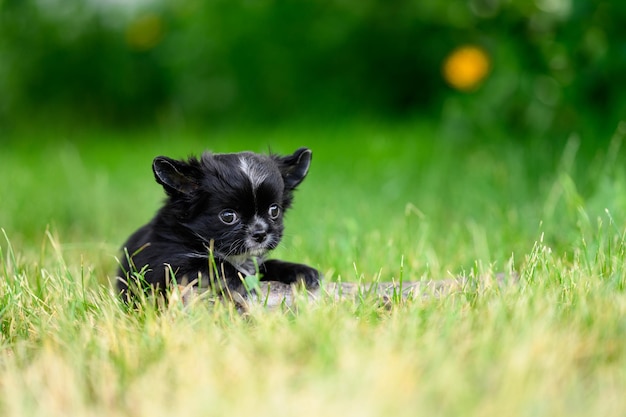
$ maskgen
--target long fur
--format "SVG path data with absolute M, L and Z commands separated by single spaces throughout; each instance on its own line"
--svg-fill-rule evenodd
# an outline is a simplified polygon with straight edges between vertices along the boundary
M 309 289 L 319 285 L 320 274 L 317 270 L 305 265 L 265 259 L 267 253 L 278 245 L 283 235 L 283 215 L 292 205 L 294 191 L 308 173 L 312 151 L 302 147 L 290 156 L 264 155 L 248 152 L 229 154 L 214 154 L 206 152 L 199 158 L 192 157 L 186 160 L 176 160 L 161 156 L 153 160 L 153 171 L 157 182 L 163 186 L 167 196 L 163 206 L 151 221 L 132 234 L 123 246 L 124 251 L 120 264 L 117 284 L 122 297 L 128 300 L 142 291 L 155 291 L 161 294 L 175 279 L 178 283 L 199 281 L 205 285 L 216 284 L 219 291 L 242 291 L 242 278 L 260 271 L 262 279 L 290 283 L 303 282 Z

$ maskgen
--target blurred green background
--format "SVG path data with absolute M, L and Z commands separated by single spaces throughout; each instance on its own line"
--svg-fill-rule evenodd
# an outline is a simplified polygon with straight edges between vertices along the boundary
M 114 255 L 129 234 L 152 217 L 164 197 L 149 168 L 156 154 L 179 158 L 208 149 L 218 152 L 251 151 L 288 153 L 303 145 L 313 149 L 314 163 L 288 217 L 287 235 L 277 255 L 322 267 L 328 277 L 383 274 L 386 280 L 399 275 L 401 261 L 407 278 L 441 277 L 483 266 L 501 270 L 522 260 L 540 236 L 558 252 L 571 254 L 581 235 L 590 236 L 597 222 L 626 223 L 626 173 L 622 143 L 626 133 L 626 94 L 626 2 L 574 0 L 382 0 L 174 0 L 0 0 L 0 178 L 0 225 L 13 243 L 36 257 L 48 227 L 62 242 L 71 262 L 90 265 L 104 278 L 115 269 Z
M 321 0 L 315 1 L 293 0 L 0 0 L 0 123 L 5 133 L 21 123 L 84 123 L 120 126 L 200 126 L 225 122 L 271 124 L 293 119 L 320 120 L 345 117 L 428 118 L 442 123 L 442 135 L 464 140 L 549 137 L 555 141 L 574 132 L 593 139 L 607 140 L 626 110 L 626 25 L 626 3 L 618 1 L 575 0 Z M 487 58 L 488 72 L 466 88 L 456 88 L 443 77 L 442 68 L 446 59 L 464 44 L 477 47 Z

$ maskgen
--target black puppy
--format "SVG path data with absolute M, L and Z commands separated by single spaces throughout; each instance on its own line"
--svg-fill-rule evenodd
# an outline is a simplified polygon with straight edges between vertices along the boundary
M 260 272 L 262 279 L 291 283 L 303 282 L 308 289 L 318 287 L 320 275 L 316 269 L 305 265 L 265 259 L 266 254 L 277 246 L 282 238 L 284 212 L 291 206 L 294 190 L 306 176 L 310 165 L 312 153 L 309 149 L 301 148 L 289 156 L 265 155 L 248 152 L 229 154 L 204 153 L 200 159 L 190 157 L 186 162 L 161 156 L 154 159 L 152 167 L 157 182 L 164 187 L 168 199 L 152 221 L 135 232 L 124 245 L 124 253 L 118 273 L 118 288 L 126 300 L 140 291 L 154 290 L 161 294 L 174 279 L 179 283 L 190 282 L 197 279 L 203 286 L 219 284 L 217 290 L 242 292 L 242 278 Z

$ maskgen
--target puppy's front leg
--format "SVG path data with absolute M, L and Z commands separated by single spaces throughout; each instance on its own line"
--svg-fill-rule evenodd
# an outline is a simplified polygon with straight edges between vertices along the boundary
M 303 282 L 307 289 L 314 289 L 318 287 L 321 279 L 319 271 L 307 265 L 287 262 L 276 260 L 269 260 L 260 265 L 260 272 L 263 274 L 262 281 L 277 281 L 288 284 Z

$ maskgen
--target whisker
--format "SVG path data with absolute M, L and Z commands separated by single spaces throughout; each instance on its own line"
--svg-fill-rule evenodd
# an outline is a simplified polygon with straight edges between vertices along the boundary
M 202 253 L 194 252 L 191 252 L 183 254 L 184 257 L 191 258 L 208 258 L 208 251 L 206 254 Z

